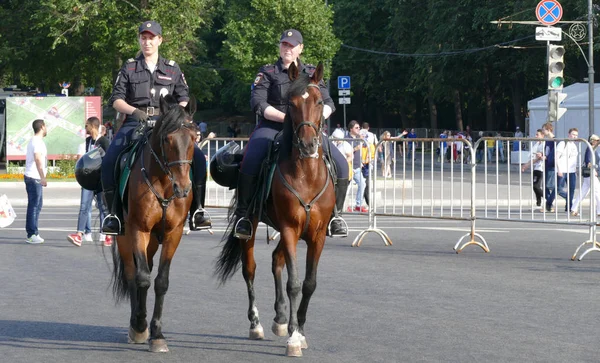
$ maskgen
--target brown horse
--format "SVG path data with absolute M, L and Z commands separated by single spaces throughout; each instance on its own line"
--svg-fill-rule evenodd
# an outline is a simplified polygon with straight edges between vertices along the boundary
M 282 236 L 272 255 L 272 269 L 276 288 L 275 317 L 271 330 L 278 336 L 289 334 L 286 352 L 287 356 L 302 356 L 302 348 L 307 348 L 304 330 L 308 305 L 312 295 L 316 288 L 317 266 L 325 242 L 327 226 L 335 204 L 334 186 L 324 160 L 322 147 L 323 101 L 319 86 L 323 77 L 323 67 L 320 63 L 312 76 L 301 73 L 293 63 L 287 71 L 292 81 L 289 92 L 289 105 L 284 125 L 284 135 L 270 193 L 267 202 L 267 215 Z M 264 335 L 255 303 L 254 281 L 256 266 L 254 255 L 254 233 L 249 241 L 237 240 L 229 230 L 224 236 L 225 242 L 216 266 L 216 273 L 223 283 L 235 273 L 241 261 L 243 275 L 247 286 L 249 301 L 250 339 L 263 339 Z M 306 271 L 304 283 L 300 282 L 296 255 L 298 241 L 301 237 L 307 244 Z M 290 304 L 288 320 L 282 277 L 283 266 L 287 266 L 288 279 L 286 289 Z M 253 226 L 255 232 L 259 216 L 253 216 Z
M 125 235 L 116 237 L 118 250 L 113 246 L 112 253 L 114 265 L 113 272 L 113 291 L 117 301 L 128 297 L 131 304 L 131 313 L 128 339 L 130 343 L 143 344 L 150 338 L 150 352 L 167 352 L 168 348 L 162 332 L 162 316 L 164 297 L 168 288 L 170 264 L 181 239 L 185 222 L 192 200 L 190 173 L 197 127 L 191 120 L 195 109 L 195 102 L 191 102 L 183 109 L 172 97 L 168 96 L 169 100 L 161 97 L 160 104 L 160 115 L 150 137 L 144 136 L 144 144 L 141 148 L 140 155 L 132 168 L 128 184 L 128 210 L 124 211 Z M 149 332 L 146 317 L 146 305 L 147 293 L 150 286 L 154 255 L 158 250 L 160 244 L 162 244 L 157 274 L 154 287 L 155 293 L 155 304 Z

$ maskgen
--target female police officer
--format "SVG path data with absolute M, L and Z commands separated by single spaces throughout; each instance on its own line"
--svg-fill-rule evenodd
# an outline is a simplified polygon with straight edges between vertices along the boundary
M 102 229 L 104 234 L 120 234 L 124 231 L 116 214 L 115 191 L 117 187 L 117 183 L 114 177 L 114 168 L 120 153 L 129 143 L 133 132 L 141 122 L 156 118 L 159 113 L 159 98 L 168 94 L 172 94 L 181 106 L 186 106 L 189 99 L 189 90 L 179 66 L 172 60 L 166 60 L 159 55 L 158 49 L 162 42 L 162 28 L 156 21 L 146 21 L 140 25 L 138 37 L 141 53 L 137 58 L 128 60 L 121 69 L 118 75 L 109 104 L 119 113 L 127 115 L 121 127 L 115 136 L 102 162 L 102 184 L 107 204 L 110 208 L 110 213 L 103 222 Z M 193 201 L 190 213 L 190 229 L 194 230 L 210 228 L 211 222 L 209 218 L 205 218 L 203 209 L 206 184 L 206 163 L 205 156 L 197 146 L 194 153 L 193 170 L 194 180 Z
M 294 62 L 301 72 L 311 74 L 316 70 L 314 66 L 303 64 L 299 58 L 303 48 L 303 38 L 299 31 L 291 29 L 283 32 L 279 43 L 280 57 L 275 65 L 266 65 L 261 68 L 254 82 L 251 95 L 251 106 L 254 112 L 259 116 L 260 122 L 250 137 L 241 166 L 238 182 L 238 199 L 235 214 L 238 219 L 234 231 L 234 237 L 242 239 L 249 239 L 252 234 L 252 225 L 246 216 L 252 197 L 255 193 L 258 173 L 261 165 L 266 156 L 269 144 L 282 128 L 288 105 L 288 89 L 291 83 L 286 70 Z M 336 207 L 338 211 L 342 210 L 349 182 L 348 166 L 344 157 L 337 148 L 330 145 L 329 151 L 336 165 L 338 176 L 336 190 Z M 330 223 L 331 236 L 347 236 L 347 227 L 344 220 L 336 216 Z M 325 105 L 323 113 L 324 119 L 328 118 L 335 108 L 325 84 L 321 81 L 320 88 Z

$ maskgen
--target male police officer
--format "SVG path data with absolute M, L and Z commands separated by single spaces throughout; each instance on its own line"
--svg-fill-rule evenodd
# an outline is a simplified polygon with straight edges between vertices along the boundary
M 114 175 L 114 171 L 119 155 L 130 142 L 132 133 L 140 123 L 159 116 L 159 100 L 161 96 L 172 95 L 181 106 L 186 106 L 189 100 L 189 89 L 182 72 L 178 65 L 172 60 L 167 60 L 159 55 L 158 49 L 162 42 L 162 28 L 156 21 L 146 21 L 140 25 L 138 37 L 141 53 L 137 58 L 128 60 L 120 70 L 109 103 L 119 113 L 127 115 L 121 127 L 115 136 L 103 160 L 102 167 L 102 182 L 107 205 L 110 209 L 110 213 L 103 222 L 102 231 L 106 234 L 119 234 L 123 233 L 123 227 L 116 214 L 115 192 L 117 185 Z M 194 179 L 193 201 L 190 213 L 190 229 L 194 230 L 211 228 L 211 222 L 209 218 L 205 218 L 203 209 L 206 184 L 206 160 L 201 150 L 196 147 L 194 153 L 193 169 Z

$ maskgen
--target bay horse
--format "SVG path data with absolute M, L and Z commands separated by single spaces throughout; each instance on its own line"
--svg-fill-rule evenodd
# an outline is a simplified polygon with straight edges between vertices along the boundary
M 322 144 L 323 110 L 324 105 L 319 87 L 323 77 L 323 64 L 319 65 L 311 76 L 301 72 L 293 63 L 287 71 L 292 82 L 289 92 L 289 107 L 285 118 L 283 138 L 269 196 L 266 203 L 266 213 L 276 229 L 281 233 L 281 238 L 272 254 L 272 271 L 275 282 L 275 316 L 272 328 L 273 333 L 279 336 L 289 335 L 286 350 L 287 356 L 302 356 L 302 349 L 307 347 L 304 329 L 308 305 L 317 285 L 317 267 L 324 246 L 328 224 L 335 205 L 335 198 L 333 180 L 324 161 Z M 233 276 L 241 264 L 249 298 L 248 317 L 250 321 L 249 339 L 263 339 L 264 335 L 255 301 L 254 282 L 256 266 L 254 255 L 255 232 L 260 216 L 253 216 L 253 237 L 247 241 L 234 238 L 231 230 L 235 220 L 230 214 L 230 225 L 223 238 L 224 244 L 216 263 L 215 272 L 223 284 Z M 296 255 L 298 241 L 301 237 L 307 243 L 306 270 L 304 282 L 300 282 Z M 289 319 L 286 313 L 286 301 L 283 288 L 282 269 L 287 266 L 288 279 L 286 289 L 289 302 Z
M 149 137 L 144 133 L 143 145 L 138 149 L 139 156 L 132 166 L 128 184 L 127 208 L 124 212 L 125 235 L 117 236 L 117 245 L 112 247 L 113 267 L 113 293 L 117 301 L 129 298 L 131 305 L 131 312 L 128 339 L 129 343 L 144 344 L 150 337 L 149 348 L 150 352 L 168 352 L 168 347 L 162 332 L 162 317 L 164 298 L 168 288 L 171 261 L 180 242 L 187 216 L 193 198 L 190 170 L 193 158 L 197 127 L 191 120 L 196 108 L 195 102 L 191 100 L 185 108 L 179 105 L 171 95 L 160 98 L 160 116 Z M 151 273 L 153 266 L 153 258 L 158 249 L 162 243 L 157 274 L 154 282 L 155 302 L 149 333 L 146 317 L 146 305 L 147 293 L 151 283 Z

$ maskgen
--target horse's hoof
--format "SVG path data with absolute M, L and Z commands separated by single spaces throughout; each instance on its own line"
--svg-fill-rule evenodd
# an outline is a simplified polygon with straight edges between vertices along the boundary
M 302 351 L 301 344 L 296 343 L 294 344 L 289 344 L 288 342 L 286 350 L 286 356 L 291 357 L 302 357 Z
M 302 336 L 300 339 L 301 344 L 301 348 L 304 349 L 308 349 L 308 346 L 305 336 Z
M 289 357 L 302 357 L 302 341 L 303 335 L 301 335 L 296 329 L 287 341 L 286 354 Z
M 249 339 L 254 340 L 260 340 L 264 339 L 264 330 L 261 324 L 260 323 L 254 328 L 249 330 Z
M 149 335 L 149 331 L 147 328 L 144 332 L 140 333 L 136 332 L 132 327 L 129 328 L 128 339 L 128 343 L 131 344 L 145 344 L 148 339 Z
M 272 325 L 272 332 L 277 336 L 283 337 L 288 335 L 288 324 L 278 324 L 278 323 L 274 321 Z
M 169 350 L 165 339 L 154 339 L 149 341 L 149 351 L 155 353 L 161 353 L 168 352 Z

